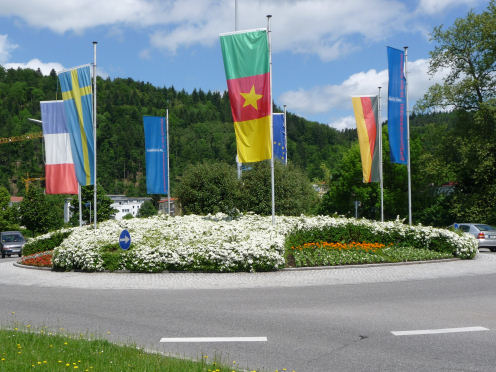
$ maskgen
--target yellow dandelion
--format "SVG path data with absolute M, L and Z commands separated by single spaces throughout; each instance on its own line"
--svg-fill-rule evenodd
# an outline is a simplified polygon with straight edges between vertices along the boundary
M 2 356 L 1 361 L 5 361 L 5 357 L 4 359 Z
M 18 354 L 21 354 L 21 351 L 19 351 Z
M 26 324 L 26 328 L 30 328 L 31 326 L 29 323 L 27 326 Z
M 68 363 L 66 363 L 66 366 L 69 367 L 71 365 Z
M 40 365 L 43 363 L 39 361 L 38 360 L 37 364 Z
M 47 364 L 47 361 L 45 360 L 42 362 L 45 364 Z
M 13 329 L 16 331 L 19 329 L 17 327 Z
M 68 343 L 66 342 L 64 342 L 64 345 L 68 345 Z
M 74 365 L 74 369 L 77 369 L 80 368 L 76 365 L 75 367 Z
M 58 360 L 58 363 L 62 363 L 62 361 L 60 360 Z

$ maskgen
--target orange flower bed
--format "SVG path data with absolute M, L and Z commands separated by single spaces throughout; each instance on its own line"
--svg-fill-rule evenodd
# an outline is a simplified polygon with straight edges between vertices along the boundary
M 362 250 L 362 251 L 375 253 L 379 249 L 385 248 L 385 245 L 381 243 L 357 242 L 346 243 L 332 242 L 324 242 L 323 241 L 319 242 L 305 243 L 295 247 L 291 247 L 292 250 L 298 250 L 300 251 L 309 249 L 313 250 L 314 249 L 340 250 Z
M 46 252 L 42 252 L 27 256 L 21 258 L 18 262 L 23 265 L 42 267 L 52 267 L 52 251 L 44 251 Z

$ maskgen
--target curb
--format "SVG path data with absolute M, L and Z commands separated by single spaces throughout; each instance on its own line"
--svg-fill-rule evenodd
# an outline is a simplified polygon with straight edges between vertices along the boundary
M 385 263 L 363 264 L 344 265 L 330 266 L 301 267 L 287 268 L 280 269 L 279 271 L 296 271 L 319 270 L 328 270 L 354 268 L 360 268 L 377 267 L 390 266 L 413 265 L 420 264 L 437 263 L 457 261 L 462 260 L 459 258 L 449 258 L 445 259 L 417 261 L 393 262 Z
M 52 268 L 48 267 L 44 267 L 34 266 L 20 264 L 16 262 L 14 262 L 13 265 L 14 266 L 21 268 L 36 270 L 52 271 Z
M 460 258 L 447 258 L 449 259 L 430 260 L 418 261 L 396 262 L 386 263 L 364 264 L 343 265 L 333 266 L 298 267 L 290 268 L 283 268 L 272 272 L 297 271 L 302 271 L 335 270 L 353 268 L 368 268 L 390 266 L 413 265 L 421 264 L 438 263 L 460 261 Z M 176 271 L 173 272 L 169 271 L 165 271 L 157 273 L 138 273 L 125 270 L 109 271 L 89 272 L 87 273 L 111 273 L 134 274 L 150 274 L 173 273 L 186 273 L 188 272 Z M 35 270 L 52 271 L 52 268 L 46 267 L 33 266 L 25 265 L 14 262 L 13 265 L 20 268 Z M 70 270 L 69 272 L 84 272 L 82 271 Z M 203 272 L 189 272 L 194 274 Z M 223 274 L 215 272 L 212 274 Z

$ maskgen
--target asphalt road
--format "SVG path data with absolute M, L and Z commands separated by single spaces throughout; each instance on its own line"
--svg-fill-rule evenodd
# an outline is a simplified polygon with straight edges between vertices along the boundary
M 368 283 L 326 284 L 327 279 L 315 285 L 274 286 L 270 285 L 236 288 L 111 289 L 68 288 L 58 285 L 14 284 L 12 277 L 0 291 L 0 322 L 4 325 L 17 323 L 96 334 L 117 342 L 134 342 L 149 349 L 194 358 L 219 356 L 226 363 L 249 369 L 315 371 L 494 371 L 496 367 L 496 292 L 493 287 L 496 280 L 496 264 L 493 275 L 488 265 L 480 275 L 472 271 L 464 272 L 461 266 L 475 263 L 456 262 L 451 264 L 431 264 L 396 267 L 394 273 L 404 273 L 408 280 L 389 275 L 386 280 Z M 192 343 L 161 343 L 160 339 L 166 337 L 267 337 L 267 342 Z M 408 275 L 412 270 L 439 271 L 439 267 L 459 264 L 460 275 L 434 278 L 419 277 L 413 280 Z M 394 336 L 393 331 L 451 329 L 477 326 L 487 328 L 482 331 L 400 336 Z M 23 268 L 8 272 L 23 281 Z M 286 273 L 297 283 L 302 272 Z M 364 276 L 368 271 L 364 269 L 353 274 Z M 337 270 L 338 275 L 348 275 L 346 270 Z M 35 272 L 39 275 L 53 274 L 48 272 Z M 0 265 L 6 274 L 6 266 Z

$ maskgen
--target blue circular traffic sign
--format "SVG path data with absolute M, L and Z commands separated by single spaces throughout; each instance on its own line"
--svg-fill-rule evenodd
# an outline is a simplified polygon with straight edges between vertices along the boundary
M 120 235 L 119 240 L 119 244 L 122 249 L 125 250 L 129 249 L 129 248 L 131 244 L 131 239 L 130 234 L 127 230 L 123 230 Z

